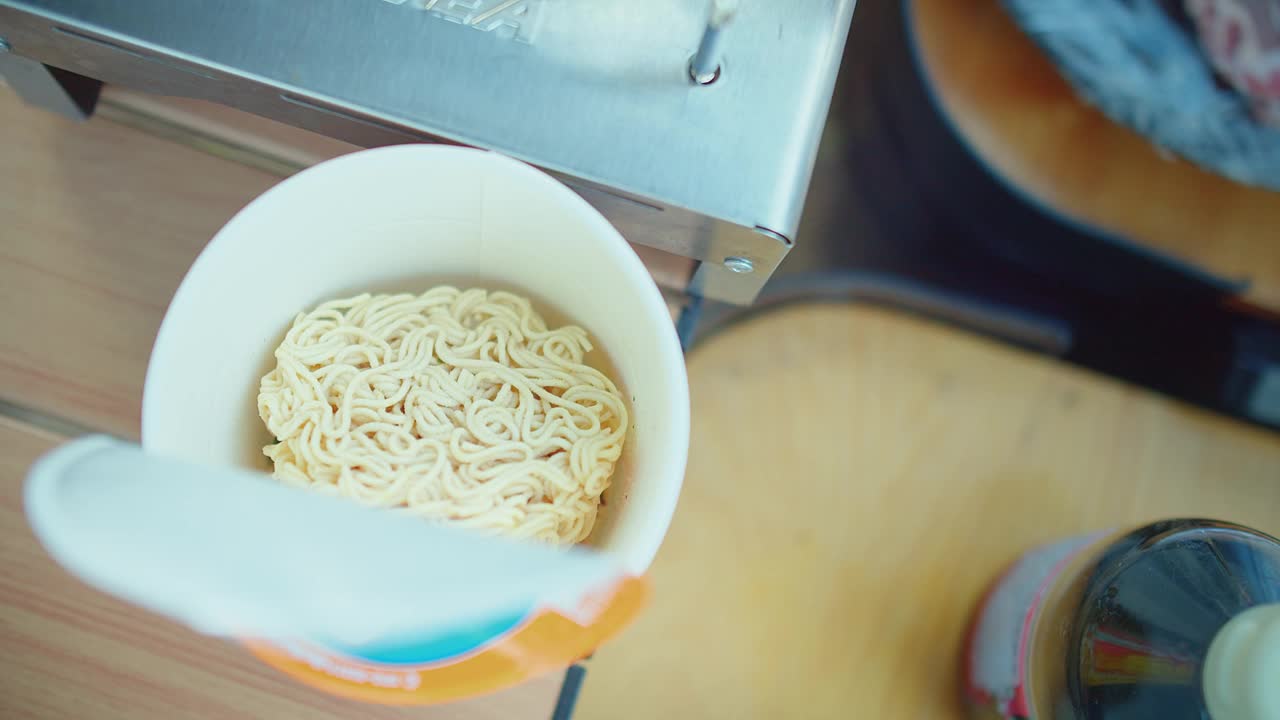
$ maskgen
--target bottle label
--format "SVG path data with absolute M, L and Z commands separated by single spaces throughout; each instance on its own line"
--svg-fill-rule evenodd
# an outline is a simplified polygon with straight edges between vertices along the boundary
M 1037 548 L 1023 555 L 994 585 L 981 605 L 967 643 L 965 663 L 965 691 L 970 701 L 984 712 L 984 717 L 1028 720 L 1033 717 L 1026 693 L 1027 661 L 1032 624 L 1049 590 L 1076 556 L 1095 541 L 1100 534 L 1073 538 Z

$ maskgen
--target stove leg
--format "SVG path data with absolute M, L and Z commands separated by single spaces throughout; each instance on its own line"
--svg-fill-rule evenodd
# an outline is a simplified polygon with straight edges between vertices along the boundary
M 57 68 L 51 67 L 6 51 L 4 43 L 0 42 L 0 76 L 27 104 L 53 112 L 75 120 L 85 120 L 93 113 L 102 85 L 100 81 Z

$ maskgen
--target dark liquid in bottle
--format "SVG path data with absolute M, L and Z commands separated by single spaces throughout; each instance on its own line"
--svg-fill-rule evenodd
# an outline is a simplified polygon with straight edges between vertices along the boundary
M 1087 583 L 1081 607 L 1074 620 L 1067 667 L 1072 717 L 1102 720 L 1200 720 L 1209 718 L 1201 691 L 1201 668 L 1215 634 L 1234 616 L 1255 605 L 1280 602 L 1280 546 L 1275 539 L 1241 527 L 1212 521 L 1181 520 L 1153 524 L 1121 538 L 1104 550 Z

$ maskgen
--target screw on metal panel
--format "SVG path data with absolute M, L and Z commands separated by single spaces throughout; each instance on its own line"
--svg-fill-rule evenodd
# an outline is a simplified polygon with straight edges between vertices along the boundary
M 695 59 L 691 58 L 688 69 L 690 77 L 696 84 L 705 86 L 710 85 L 717 81 L 721 74 L 721 68 L 718 64 L 710 72 L 699 72 L 695 66 Z
M 734 17 L 738 8 L 738 0 L 711 0 L 708 20 L 697 51 L 690 60 L 688 71 L 691 79 L 697 84 L 705 86 L 715 82 L 721 77 L 722 57 L 725 29 Z
M 723 259 L 723 265 L 732 272 L 740 274 L 746 274 L 754 271 L 754 263 L 748 258 L 737 256 L 730 256 Z

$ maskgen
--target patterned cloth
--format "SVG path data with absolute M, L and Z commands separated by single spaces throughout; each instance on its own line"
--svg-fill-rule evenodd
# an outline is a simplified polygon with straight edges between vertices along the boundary
M 1280 190 L 1280 129 L 1256 121 L 1255 112 L 1272 112 L 1270 95 L 1246 95 L 1220 83 L 1200 46 L 1194 23 L 1183 16 L 1183 3 L 1215 6 L 1214 19 L 1246 16 L 1229 14 L 1221 8 L 1276 7 L 1280 0 L 1002 0 L 1004 6 L 1027 34 L 1043 48 L 1080 96 L 1117 122 L 1135 130 L 1156 145 L 1201 166 L 1242 183 Z M 1261 13 L 1269 22 L 1264 26 L 1254 23 L 1211 23 L 1227 41 L 1221 43 L 1231 68 L 1245 68 L 1245 87 L 1271 88 L 1269 76 L 1252 58 L 1274 58 L 1275 13 Z
M 1280 128 L 1280 0 L 1186 0 L 1187 13 L 1195 20 L 1201 44 L 1216 70 L 1238 91 L 1248 98 L 1258 120 Z

